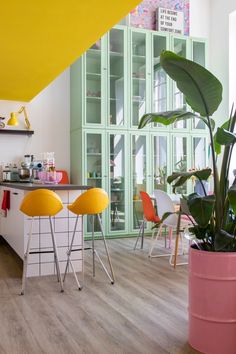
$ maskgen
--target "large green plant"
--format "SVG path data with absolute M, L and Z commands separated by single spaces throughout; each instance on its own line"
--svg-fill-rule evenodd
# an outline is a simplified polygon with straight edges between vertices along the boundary
M 162 67 L 166 72 L 176 83 L 178 88 L 185 96 L 187 104 L 191 107 L 193 111 L 199 114 L 199 118 L 206 124 L 209 133 L 212 163 L 212 170 L 209 168 L 202 170 L 190 172 L 174 172 L 167 179 L 168 183 L 173 183 L 174 188 L 178 187 L 184 184 L 187 180 L 193 176 L 199 180 L 202 185 L 205 195 L 201 196 L 194 192 L 187 197 L 187 201 L 190 212 L 197 223 L 190 229 L 200 241 L 200 247 L 206 250 L 213 251 L 236 251 L 236 181 L 230 188 L 228 184 L 229 169 L 233 146 L 236 141 L 236 135 L 234 132 L 236 121 L 236 111 L 232 110 L 230 116 L 225 123 L 214 132 L 215 128 L 215 122 L 211 117 L 217 109 L 222 100 L 222 86 L 219 80 L 210 72 L 203 67 L 172 52 L 168 51 L 164 51 L 161 55 L 160 63 Z M 149 123 L 160 123 L 167 125 L 175 123 L 176 121 L 190 119 L 194 117 L 196 113 L 188 112 L 181 110 L 175 110 L 166 112 L 145 114 L 140 121 L 139 128 L 141 129 Z M 204 188 L 202 181 L 208 179 L 213 172 L 214 184 L 214 195 L 208 196 Z M 220 174 L 217 165 L 217 155 L 221 153 L 221 146 L 224 145 L 224 150 Z

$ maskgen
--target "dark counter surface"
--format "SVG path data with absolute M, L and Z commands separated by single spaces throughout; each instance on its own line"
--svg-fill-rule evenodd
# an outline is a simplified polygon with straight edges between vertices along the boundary
M 0 185 L 5 187 L 23 190 L 30 191 L 38 189 L 60 190 L 87 190 L 91 188 L 92 187 L 87 186 L 71 184 L 47 184 L 31 183 L 27 183 L 1 182 Z

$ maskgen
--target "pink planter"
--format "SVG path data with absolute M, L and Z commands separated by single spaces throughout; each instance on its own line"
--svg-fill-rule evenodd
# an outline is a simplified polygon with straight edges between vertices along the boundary
M 198 250 L 191 247 L 189 259 L 189 344 L 194 348 L 204 353 L 211 354 L 236 354 L 236 252 L 232 253 L 214 252 L 207 252 Z

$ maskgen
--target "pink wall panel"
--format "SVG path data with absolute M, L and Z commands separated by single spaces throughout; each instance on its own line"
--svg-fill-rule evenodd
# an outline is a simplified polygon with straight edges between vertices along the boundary
M 162 7 L 174 10 L 183 11 L 185 20 L 184 31 L 184 35 L 189 35 L 189 0 L 143 0 L 130 14 L 130 26 L 136 27 L 156 30 L 156 10 L 158 7 Z

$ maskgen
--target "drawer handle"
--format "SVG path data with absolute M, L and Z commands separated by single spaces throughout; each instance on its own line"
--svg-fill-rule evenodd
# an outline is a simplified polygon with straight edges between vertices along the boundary
M 11 193 L 14 195 L 18 195 L 20 193 L 15 192 Z

